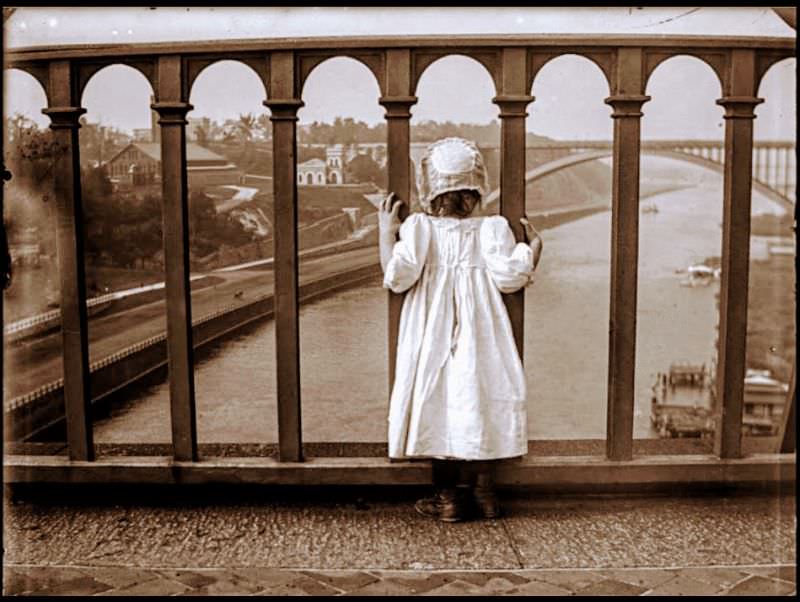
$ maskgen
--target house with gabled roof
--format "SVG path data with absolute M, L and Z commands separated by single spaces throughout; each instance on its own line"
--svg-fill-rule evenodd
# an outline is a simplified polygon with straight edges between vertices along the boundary
M 161 144 L 156 142 L 143 142 L 133 141 L 105 163 L 108 175 L 114 184 L 134 187 L 152 185 L 160 182 L 161 172 Z M 238 184 L 241 178 L 241 170 L 225 158 L 197 144 L 188 142 L 186 148 L 188 182 L 190 187 L 201 187 L 219 185 Z

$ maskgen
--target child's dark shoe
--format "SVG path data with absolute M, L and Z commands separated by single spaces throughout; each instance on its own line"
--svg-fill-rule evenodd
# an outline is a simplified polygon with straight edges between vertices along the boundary
M 427 517 L 437 519 L 446 522 L 458 522 L 463 520 L 465 516 L 463 505 L 460 501 L 455 489 L 444 489 L 437 492 L 431 497 L 418 500 L 415 504 L 415 510 L 420 514 Z
M 473 498 L 477 512 L 481 517 L 492 519 L 497 518 L 501 515 L 501 511 L 498 498 L 493 488 L 476 486 L 473 492 Z

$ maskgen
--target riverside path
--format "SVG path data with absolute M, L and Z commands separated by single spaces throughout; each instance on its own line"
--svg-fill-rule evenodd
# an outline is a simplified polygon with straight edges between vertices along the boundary
M 107 316 L 98 316 L 90 319 L 88 328 L 90 363 L 106 357 L 135 343 L 160 334 L 166 330 L 166 307 L 163 299 Z M 5 399 L 12 399 L 64 376 L 61 355 L 61 332 L 57 331 L 29 342 L 10 346 L 5 354 L 5 370 L 9 377 L 4 387 Z M 196 319 L 227 307 L 231 308 L 251 302 L 257 297 L 272 294 L 274 287 L 272 271 L 261 268 L 214 273 L 225 281 L 192 292 L 192 316 Z M 300 285 L 378 263 L 377 247 L 363 248 L 303 261 L 300 266 Z

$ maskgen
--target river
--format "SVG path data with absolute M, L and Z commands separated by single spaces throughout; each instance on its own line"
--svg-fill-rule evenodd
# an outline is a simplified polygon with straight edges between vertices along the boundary
M 530 439 L 569 438 L 605 438 L 606 422 L 609 288 L 610 212 L 602 212 L 543 232 L 545 248 L 535 281 L 526 291 L 524 360 L 528 384 L 528 426 Z M 656 437 L 649 424 L 649 390 L 656 372 L 667 370 L 672 361 L 712 362 L 718 316 L 714 296 L 718 286 L 691 288 L 681 286 L 679 270 L 721 252 L 722 177 L 694 167 L 686 167 L 687 176 L 675 184 L 692 186 L 647 198 L 642 204 L 656 204 L 659 213 L 641 213 L 640 228 L 636 394 L 634 437 Z M 378 280 L 302 307 L 300 313 L 303 440 L 308 441 L 386 441 L 388 387 L 387 356 L 387 294 Z M 274 333 L 273 321 L 266 321 L 214 347 L 197 362 L 195 374 L 199 442 L 277 442 L 277 427 Z M 167 382 L 137 392 L 135 397 L 117 404 L 110 416 L 95 423 L 96 442 L 161 443 L 170 442 L 169 393 Z M 642 176 L 675 173 L 675 163 L 667 159 L 644 158 Z M 753 212 L 774 212 L 775 206 L 754 192 Z

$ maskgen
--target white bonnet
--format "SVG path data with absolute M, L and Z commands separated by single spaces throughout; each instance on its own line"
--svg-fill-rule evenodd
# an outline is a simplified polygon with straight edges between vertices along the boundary
M 449 137 L 430 144 L 421 160 L 417 176 L 417 184 L 420 205 L 426 210 L 430 208 L 431 201 L 437 196 L 445 192 L 466 189 L 475 190 L 484 198 L 488 187 L 487 172 L 480 152 L 473 142 L 458 137 Z

